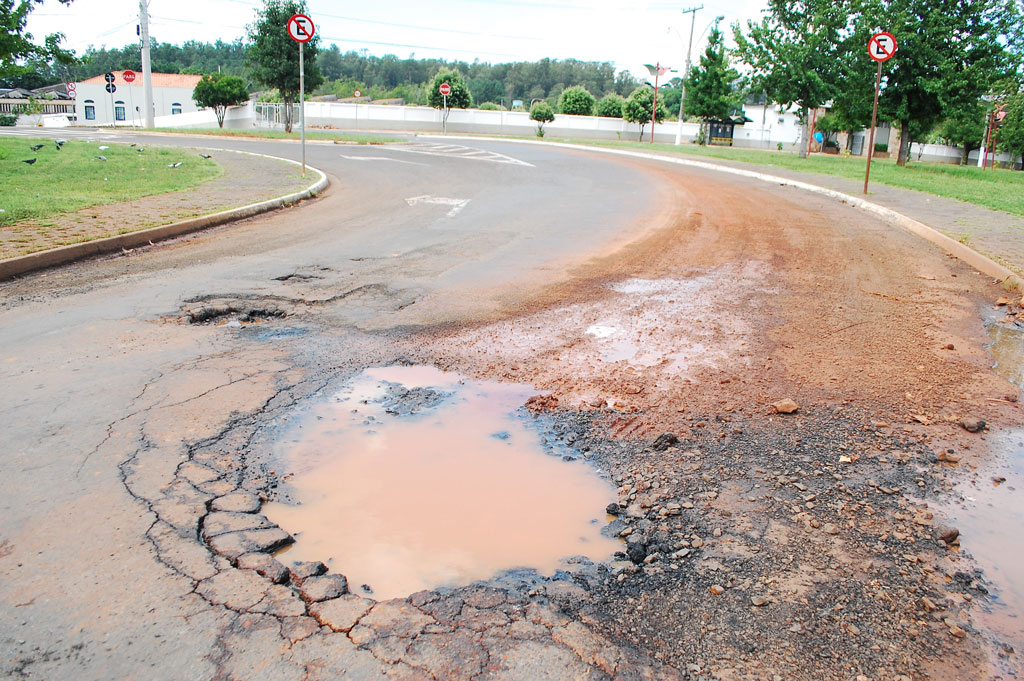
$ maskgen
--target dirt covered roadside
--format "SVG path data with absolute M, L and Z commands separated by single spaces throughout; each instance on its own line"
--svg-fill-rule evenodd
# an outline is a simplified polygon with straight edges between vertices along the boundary
M 1021 424 L 1016 388 L 990 371 L 980 313 L 1004 293 L 994 283 L 924 243 L 856 212 L 794 190 L 786 202 L 752 184 L 723 186 L 688 172 L 672 171 L 677 194 L 664 206 L 670 227 L 616 256 L 585 267 L 575 282 L 546 292 L 541 301 L 492 324 L 444 331 L 409 356 L 461 373 L 533 384 L 546 393 L 530 405 L 559 441 L 613 473 L 620 502 L 609 510 L 627 547 L 604 579 L 562 609 L 596 629 L 697 679 L 950 679 L 1015 678 L 1021 662 L 1005 632 L 980 630 L 973 622 L 991 587 L 960 552 L 936 506 L 947 502 L 952 485 L 987 458 L 985 431 L 969 432 L 979 420 L 998 427 Z

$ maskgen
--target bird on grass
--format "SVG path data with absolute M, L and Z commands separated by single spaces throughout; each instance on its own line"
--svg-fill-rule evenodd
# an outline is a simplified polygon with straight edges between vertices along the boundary
M 138 145 L 135 143 L 131 143 L 129 146 L 134 148 L 135 147 Z
M 183 161 L 181 161 L 168 165 L 169 168 L 177 168 L 183 165 Z
M 101 156 L 97 156 L 96 159 L 102 161 L 107 161 L 107 159 L 105 156 L 99 155 Z
M 30 159 L 25 159 L 21 162 L 31 165 L 35 164 L 37 160 L 37 158 L 34 158 Z
M 55 140 L 56 148 L 59 152 L 62 148 L 62 147 L 66 142 L 66 140 Z
M 105 150 L 110 148 L 109 146 L 105 145 L 98 147 L 98 150 Z
M 30 149 L 35 152 L 42 148 L 45 145 L 41 144 L 31 145 Z
M 199 154 L 201 158 L 208 159 L 212 158 L 213 157 L 209 154 L 201 153 Z
M 144 147 L 140 147 L 135 150 L 138 150 L 136 151 L 140 153 L 145 151 L 145 149 Z

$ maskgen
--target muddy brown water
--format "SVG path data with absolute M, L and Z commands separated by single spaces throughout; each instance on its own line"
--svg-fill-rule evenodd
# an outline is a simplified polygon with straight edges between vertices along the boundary
M 284 560 L 321 560 L 348 578 L 353 591 L 365 594 L 360 585 L 370 585 L 374 599 L 402 597 L 423 589 L 467 584 L 522 567 L 551 576 L 567 557 L 583 555 L 595 561 L 607 560 L 623 545 L 601 533 L 606 523 L 604 508 L 617 497 L 613 488 L 587 461 L 564 461 L 560 453 L 546 451 L 539 434 L 519 408 L 536 392 L 528 386 L 469 380 L 428 367 L 389 367 L 366 370 L 330 401 L 312 408 L 289 432 L 279 451 L 289 475 L 289 494 L 297 504 L 273 503 L 264 508 L 269 518 L 296 536 L 296 543 L 280 557 Z
M 976 479 L 957 486 L 965 501 L 952 511 L 961 532 L 961 546 L 974 557 L 994 587 L 994 599 L 981 618 L 1018 650 L 1024 650 L 1024 543 L 1020 542 L 1024 534 L 1024 429 L 995 431 L 986 437 L 994 459 L 991 464 L 978 470 Z M 994 370 L 1020 388 L 1024 388 L 1024 329 L 1001 324 L 992 324 L 987 328 L 993 342 L 987 349 L 995 361 Z

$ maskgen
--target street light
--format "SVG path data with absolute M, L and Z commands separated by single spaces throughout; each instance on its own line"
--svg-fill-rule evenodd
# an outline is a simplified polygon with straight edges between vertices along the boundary
M 675 143 L 677 145 L 681 144 L 683 121 L 683 112 L 686 93 L 686 82 L 690 74 L 692 46 L 696 11 L 704 8 L 701 6 L 685 10 L 681 13 L 691 13 L 691 30 L 686 59 L 684 76 L 681 87 L 682 89 L 678 119 L 678 125 Z M 713 23 L 716 24 L 725 18 L 724 15 L 718 15 L 707 25 L 698 38 L 698 42 L 707 31 Z

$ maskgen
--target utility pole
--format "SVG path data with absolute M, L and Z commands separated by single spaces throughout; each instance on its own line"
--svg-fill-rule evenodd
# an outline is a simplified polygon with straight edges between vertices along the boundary
M 150 55 L 150 44 L 148 8 L 150 0 L 139 0 L 139 18 L 141 42 L 141 52 L 144 98 L 144 114 L 143 119 L 145 128 L 150 129 L 154 127 L 152 73 Z
M 682 89 L 678 119 L 678 125 L 675 142 L 676 145 L 680 145 L 682 136 L 684 103 L 686 95 L 686 82 L 690 73 L 692 44 L 696 12 L 703 9 L 703 5 L 687 9 L 681 12 L 682 14 L 691 13 L 691 29 L 685 64 L 685 70 L 682 83 Z

